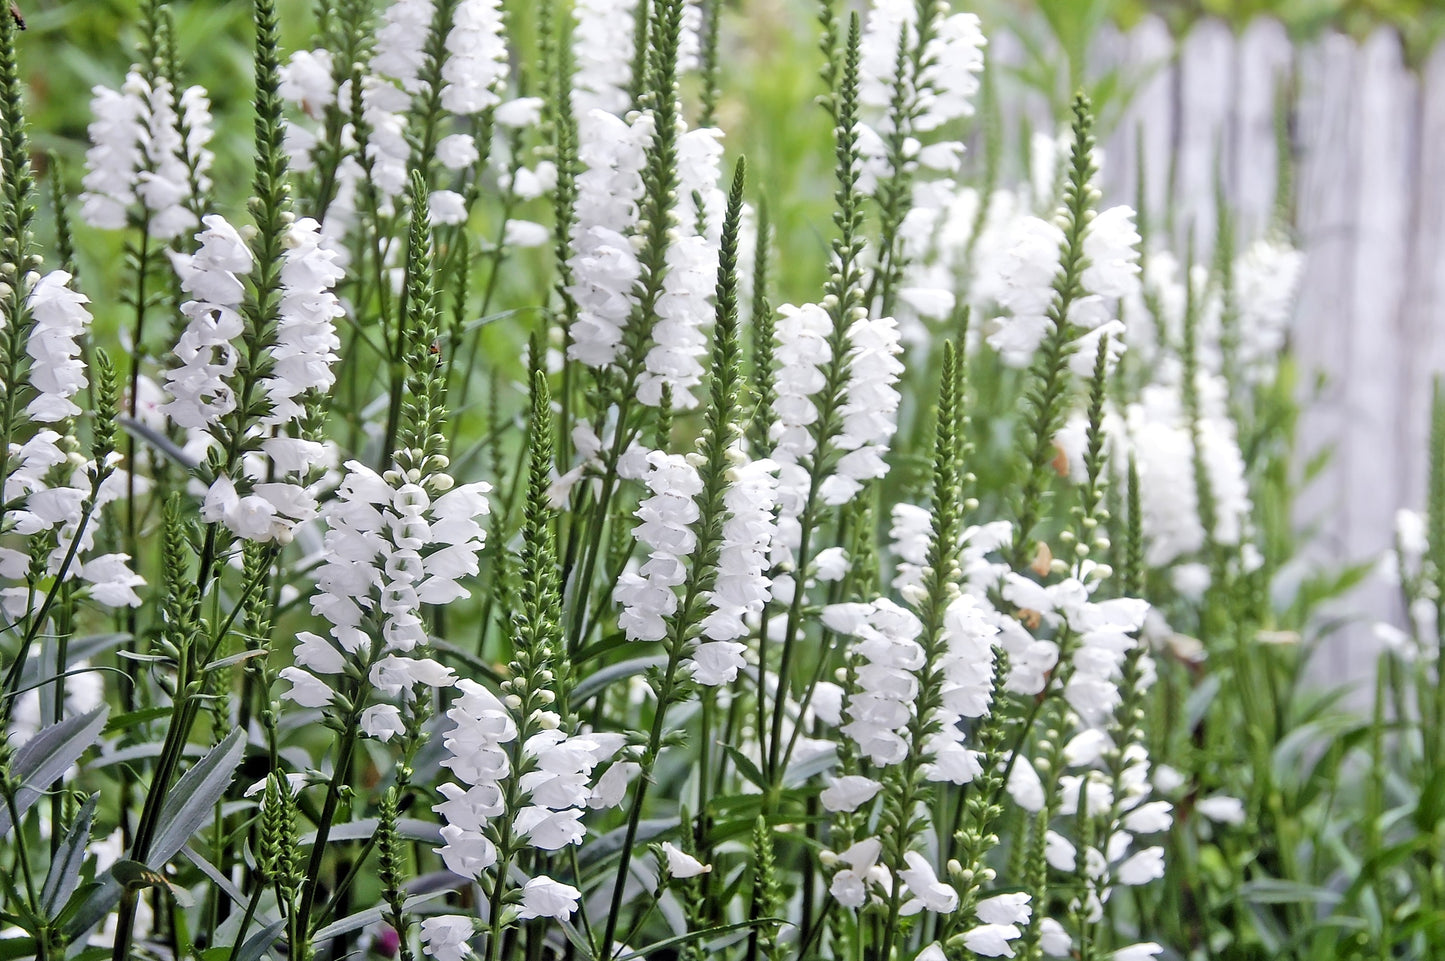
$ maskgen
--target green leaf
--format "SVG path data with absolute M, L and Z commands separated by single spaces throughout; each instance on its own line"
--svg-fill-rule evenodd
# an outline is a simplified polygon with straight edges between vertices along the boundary
M 1279 879 L 1264 878 L 1244 883 L 1239 889 L 1239 896 L 1249 902 L 1260 905 L 1269 904 L 1310 903 L 1332 906 L 1338 903 L 1342 897 L 1339 892 L 1303 883 Z
M 57 910 L 69 899 L 79 885 L 81 872 L 90 838 L 91 825 L 99 794 L 92 794 L 77 814 L 59 847 L 48 871 L 41 893 L 42 910 L 53 920 Z
M 182 849 L 181 854 L 206 876 L 209 880 L 219 888 L 237 905 L 244 907 L 247 902 L 247 898 L 235 885 L 231 880 L 227 877 L 207 859 L 194 849 L 191 845 L 187 844 Z
M 158 868 L 167 863 L 212 816 L 214 806 L 222 797 L 234 778 L 244 753 L 243 732 L 237 728 L 186 772 L 172 788 L 162 809 L 154 842 L 146 860 L 148 866 Z
M 173 712 L 172 706 L 159 706 L 125 713 L 110 719 L 104 728 L 104 734 L 112 734 L 138 726 L 169 717 Z
M 235 654 L 212 661 L 202 667 L 200 672 L 205 673 L 237 665 L 258 657 L 266 657 L 270 652 L 264 649 L 242 651 Z
M 412 818 L 400 818 L 396 820 L 395 827 L 398 837 L 410 840 L 438 844 L 443 843 L 439 825 L 433 822 Z M 379 831 L 380 821 L 375 818 L 365 818 L 334 827 L 328 835 L 328 841 L 361 840 L 370 838 Z M 302 846 L 309 846 L 315 843 L 316 831 L 311 831 L 301 837 L 298 843 Z
M 781 924 L 785 923 L 782 919 L 770 918 L 759 918 L 690 932 L 653 943 L 642 948 L 619 956 L 616 961 L 629 961 L 633 959 L 645 957 L 655 952 L 694 941 L 740 931 L 767 924 Z M 708 945 L 708 949 L 717 949 L 727 945 L 715 942 Z
M 20 959 L 30 959 L 38 956 L 36 940 L 32 937 L 14 937 L 12 938 L 0 938 L 0 961 L 20 961 Z
M 105 724 L 108 708 L 103 705 L 90 713 L 66 719 L 39 732 L 17 751 L 11 763 L 11 774 L 21 785 L 14 800 L 17 815 L 22 815 L 98 740 Z M 5 835 L 12 827 L 8 805 L 0 808 L 0 836 Z
M 68 646 L 68 659 L 72 665 L 82 660 L 92 659 L 130 640 L 132 635 L 124 632 L 95 635 L 72 639 Z M 25 688 L 35 687 L 48 679 L 41 677 L 42 663 L 38 658 L 28 661 L 20 679 L 20 687 Z
M 286 925 L 286 919 L 278 919 L 257 932 L 247 939 L 235 956 L 234 961 L 259 961 L 276 941 L 280 933 Z
M 385 912 L 389 912 L 390 908 L 374 907 L 345 917 L 319 930 L 312 935 L 312 943 L 319 943 L 363 928 L 381 921 Z M 411 913 L 417 907 L 448 894 L 450 889 L 421 894 L 405 899 L 403 909 Z
M 572 693 L 572 701 L 574 705 L 583 703 L 601 692 L 611 683 L 636 675 L 642 674 L 648 669 L 666 666 L 667 658 L 663 654 L 629 659 L 593 672 L 577 684 Z
M 751 783 L 766 792 L 770 786 L 760 770 L 754 762 L 733 745 L 723 744 L 724 750 L 732 760 L 739 773 Z

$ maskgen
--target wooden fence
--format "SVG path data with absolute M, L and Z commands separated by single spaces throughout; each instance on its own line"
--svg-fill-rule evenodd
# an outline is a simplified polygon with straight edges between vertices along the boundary
M 1218 21 L 1201 22 L 1183 39 L 1173 37 L 1161 21 L 1150 18 L 1128 33 L 1108 32 L 1098 38 L 1090 59 L 1094 70 L 1119 65 L 1129 74 L 1148 77 L 1105 139 L 1104 192 L 1115 202 L 1132 202 L 1137 188 L 1136 154 L 1142 151 L 1149 209 L 1159 212 L 1172 203 L 1179 231 L 1193 229 L 1198 255 L 1206 257 L 1214 234 L 1216 175 L 1235 211 L 1240 238 L 1254 237 L 1271 221 L 1277 191 L 1277 110 L 1284 109 L 1292 158 L 1293 227 L 1306 261 L 1292 339 L 1306 388 L 1323 378 L 1301 426 L 1301 462 L 1328 445 L 1335 451 L 1329 470 L 1300 497 L 1296 521 L 1318 528 L 1309 558 L 1324 565 L 1371 558 L 1391 546 L 1395 510 L 1423 505 L 1431 378 L 1445 371 L 1445 45 L 1417 70 L 1404 64 L 1399 35 L 1384 28 L 1361 42 L 1336 34 L 1295 46 L 1277 21 L 1258 19 L 1240 34 Z M 1331 638 L 1316 663 L 1321 677 L 1344 680 L 1368 673 L 1375 657 L 1369 629 L 1362 623 Z M 1370 619 L 1399 616 L 1395 591 L 1376 579 L 1351 596 L 1348 607 Z M 1044 121 L 1049 112 L 1038 93 L 1003 85 L 1004 110 Z M 1021 62 L 1024 48 L 1012 37 L 996 35 L 990 51 L 998 63 Z

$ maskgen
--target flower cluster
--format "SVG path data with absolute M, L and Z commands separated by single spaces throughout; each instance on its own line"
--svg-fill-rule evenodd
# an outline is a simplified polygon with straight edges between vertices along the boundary
M 87 152 L 81 215 L 92 226 L 109 229 L 123 229 L 139 201 L 147 231 L 159 240 L 171 240 L 197 227 L 195 209 L 210 187 L 208 171 L 213 157 L 208 147 L 212 134 L 209 101 L 203 88 L 191 86 L 177 96 L 170 80 L 164 77 L 148 79 L 133 67 L 120 90 L 96 86 L 91 107 L 95 119 L 89 129 L 91 146 Z
M 618 624 L 630 640 L 659 641 L 666 635 L 666 619 L 676 611 L 678 600 L 674 589 L 687 579 L 687 568 L 683 560 L 695 549 L 697 539 L 692 527 L 700 515 L 694 498 L 703 489 L 696 469 L 685 456 L 654 451 L 646 453 L 646 469 L 641 478 L 653 495 L 642 502 L 634 515 L 642 522 L 633 529 L 634 536 L 651 551 L 639 570 L 623 572 L 613 592 L 613 601 L 624 606 Z

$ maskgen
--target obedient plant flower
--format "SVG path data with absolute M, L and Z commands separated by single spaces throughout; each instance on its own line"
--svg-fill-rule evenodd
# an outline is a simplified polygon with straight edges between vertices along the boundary
M 624 113 L 630 104 L 629 87 L 633 80 L 635 7 L 640 0 L 580 0 L 572 6 L 576 24 L 572 33 L 575 70 L 571 95 L 573 110 L 578 117 L 586 117 L 596 110 L 614 114 Z
M 703 327 L 711 322 L 714 311 L 709 299 L 716 283 L 723 194 L 717 186 L 722 149 L 721 132 L 711 127 L 684 132 L 678 139 L 678 202 L 670 214 L 674 225 L 666 253 L 666 271 L 655 309 L 657 319 L 651 329 L 652 346 L 646 354 L 644 371 L 638 380 L 637 397 L 648 406 L 660 405 L 665 391 L 669 391 L 673 405 L 688 410 L 698 403 L 691 390 L 701 382 L 703 371 L 701 360 L 708 347 Z
M 769 460 L 748 461 L 733 468 L 723 503 L 729 515 L 724 522 L 715 585 L 708 602 L 712 610 L 699 627 L 703 638 L 691 656 L 693 679 L 701 684 L 712 686 L 733 682 L 744 663 L 745 645 L 739 641 L 750 633 L 744 618 L 761 613 L 770 597 L 770 582 L 767 576 L 767 554 L 773 537 L 777 465 Z
M 31 359 L 30 382 L 37 394 L 25 407 L 25 414 L 36 423 L 54 423 L 82 414 L 81 408 L 72 399 L 88 385 L 78 340 L 86 334 L 91 321 L 87 298 L 70 287 L 72 277 L 64 271 L 53 271 L 33 280 L 28 297 L 28 307 L 33 321 L 27 340 L 26 352 Z
M 575 910 L 582 892 L 571 886 L 540 876 L 528 880 L 524 886 L 519 920 L 535 918 L 567 919 Z
M 205 229 L 197 236 L 198 248 L 194 255 L 176 254 L 172 256 L 183 290 L 194 297 L 181 307 L 189 322 L 174 350 L 181 365 L 167 373 L 167 391 L 172 399 L 161 408 L 174 423 L 183 428 L 207 428 L 236 407 L 229 379 L 235 372 L 237 356 L 233 340 L 240 335 L 244 325 L 238 310 L 244 296 L 244 286 L 237 274 L 248 274 L 254 263 L 251 251 L 234 227 L 218 214 L 204 217 Z
M 687 572 L 684 560 L 696 547 L 696 535 L 690 526 L 699 518 L 699 509 L 694 499 L 702 489 L 702 483 L 695 467 L 682 455 L 654 451 L 647 455 L 648 471 L 642 480 L 653 494 L 640 504 L 635 515 L 642 523 L 633 529 L 634 536 L 650 550 L 648 558 L 638 571 L 623 572 L 613 592 L 613 600 L 624 607 L 618 623 L 630 640 L 659 641 L 666 635 L 666 619 L 676 611 L 678 600 L 674 588 L 686 581 Z
M 423 952 L 437 961 L 464 961 L 474 955 L 468 943 L 476 933 L 473 919 L 456 915 L 439 915 L 422 919 L 420 929 Z
M 501 103 L 498 88 L 505 78 L 507 66 L 507 48 L 503 32 L 503 23 L 499 0 L 459 0 L 452 13 L 452 22 L 446 38 L 446 49 L 449 56 L 442 68 L 442 77 L 446 84 L 441 93 L 441 104 L 444 109 L 459 115 L 473 114 Z
M 601 110 L 593 110 L 579 117 L 579 158 L 586 168 L 576 178 L 577 194 L 572 256 L 567 263 L 574 280 L 567 290 L 578 306 L 578 317 L 572 327 L 568 356 L 591 367 L 606 367 L 616 362 L 623 331 L 635 304 L 634 287 L 642 271 L 629 235 L 636 223 L 643 187 L 642 172 L 653 133 L 652 114 L 643 112 L 629 123 Z
M 845 400 L 839 409 L 842 419 L 842 430 L 831 442 L 842 453 L 835 473 L 823 481 L 819 494 L 825 503 L 836 505 L 845 503 L 856 495 L 867 481 L 879 479 L 886 475 L 888 467 L 883 458 L 897 426 L 896 419 L 899 397 L 895 384 L 904 367 L 897 357 L 901 350 L 897 321 L 892 318 L 864 318 L 854 322 L 848 330 L 848 379 L 845 389 Z
M 177 96 L 170 80 L 162 76 L 149 80 L 133 67 L 120 91 L 96 86 L 91 107 L 95 119 L 88 128 L 92 144 L 87 153 L 81 216 L 91 225 L 108 229 L 123 229 L 137 201 L 144 208 L 147 230 L 157 239 L 170 240 L 197 226 L 192 207 L 210 185 L 208 173 L 212 158 L 208 145 L 213 132 L 207 95 L 201 87 L 189 87 Z
M 381 25 L 377 28 L 375 45 L 370 64 L 371 69 L 376 73 L 394 80 L 409 93 L 421 92 L 422 84 L 420 73 L 424 60 L 426 42 L 431 30 L 434 14 L 434 0 L 394 0 L 382 14 Z
M 833 630 L 856 639 L 852 652 L 864 661 L 857 671 L 858 691 L 850 695 L 844 710 L 850 721 L 841 728 L 876 765 L 898 764 L 908 755 L 909 745 L 900 734 L 913 714 L 913 702 L 918 690 L 918 682 L 914 672 L 924 664 L 924 653 L 917 640 L 923 626 L 914 614 L 884 597 L 869 604 L 844 604 L 825 608 L 824 621 Z

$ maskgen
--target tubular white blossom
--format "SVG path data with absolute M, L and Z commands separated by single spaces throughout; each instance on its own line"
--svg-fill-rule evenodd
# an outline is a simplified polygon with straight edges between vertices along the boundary
M 285 235 L 281 276 L 281 293 L 274 344 L 267 350 L 276 365 L 262 384 L 273 407 L 261 423 L 270 427 L 296 421 L 305 413 L 297 399 L 309 391 L 328 392 L 335 379 L 331 369 L 341 344 L 332 322 L 345 313 L 331 288 L 345 276 L 334 254 L 321 246 L 320 225 L 309 217 L 291 223 Z
M 670 388 L 673 407 L 689 410 L 698 404 L 691 390 L 701 382 L 703 370 L 701 358 L 708 347 L 704 329 L 714 315 L 709 299 L 716 285 L 722 195 L 717 186 L 722 149 L 720 131 L 713 127 L 684 132 L 678 141 L 678 202 L 672 212 L 674 224 L 665 258 L 666 268 L 655 310 L 657 318 L 651 329 L 652 345 L 645 358 L 645 369 L 638 381 L 637 394 L 642 403 L 652 406 L 661 404 L 665 388 Z M 694 202 L 694 195 L 702 199 L 701 210 Z
M 634 53 L 634 22 L 637 0 L 577 0 L 572 11 L 577 23 L 573 33 L 573 55 L 575 66 L 573 81 L 573 110 L 580 118 L 597 109 L 617 115 L 627 109 L 630 99 L 628 94 Z
M 406 190 L 411 149 L 406 136 L 407 119 L 406 112 L 410 105 L 410 98 L 393 84 L 375 76 L 363 77 L 362 98 L 364 120 L 369 130 L 366 151 L 371 167 L 370 180 L 385 200 L 390 200 Z
M 182 365 L 168 372 L 166 388 L 172 399 L 161 407 L 174 423 L 185 428 L 207 428 L 235 408 L 235 398 L 227 379 L 235 372 L 237 352 L 231 341 L 243 331 L 243 321 L 238 310 L 244 296 L 244 286 L 237 275 L 248 273 L 254 263 L 251 252 L 234 227 L 217 214 L 204 217 L 205 228 L 197 237 L 199 248 L 194 255 L 175 254 L 171 255 L 184 291 L 195 297 L 180 308 L 189 321 L 174 350 Z
M 448 58 L 442 67 L 441 76 L 446 84 L 441 93 L 442 107 L 455 114 L 466 115 L 477 113 L 500 102 L 498 90 L 507 69 L 507 52 L 499 0 L 461 0 L 453 10 L 451 27 L 445 42 Z
M 138 201 L 148 210 L 147 230 L 156 238 L 167 241 L 197 226 L 191 207 L 193 185 L 202 192 L 209 188 L 211 117 L 204 88 L 189 87 L 178 96 L 168 79 L 158 77 L 153 86 L 133 67 L 119 92 L 96 86 L 91 107 L 95 120 L 88 126 L 92 144 L 87 154 L 81 215 L 90 225 L 110 229 L 125 228 L 129 209 Z
M 902 351 L 896 321 L 892 318 L 864 318 L 854 321 L 848 331 L 849 352 L 847 356 L 849 374 L 845 389 L 845 400 L 839 410 L 842 417 L 842 431 L 832 441 L 834 448 L 846 452 L 839 460 L 835 473 L 824 480 L 820 488 L 820 496 L 824 503 L 835 505 L 846 503 L 862 489 L 863 482 L 884 477 L 889 467 L 883 458 L 897 426 L 896 418 L 900 397 L 895 385 L 904 368 L 897 355 Z
M 397 81 L 407 92 L 416 93 L 421 91 L 419 72 L 423 64 L 426 44 L 434 17 L 434 0 L 394 0 L 382 15 L 382 22 L 376 32 L 376 42 L 370 66 L 374 72 Z
M 455 687 L 461 693 L 446 715 L 452 724 L 443 741 L 449 756 L 441 763 L 450 769 L 458 783 L 443 783 L 438 790 L 447 800 L 433 807 L 447 823 L 440 830 L 445 843 L 438 851 L 449 870 L 463 877 L 476 878 L 497 860 L 495 847 L 485 833 L 488 821 L 503 814 L 505 809 L 499 782 L 511 773 L 509 754 L 502 746 L 516 739 L 518 732 L 510 713 L 490 691 L 469 679 L 460 679 Z
M 924 664 L 925 653 L 916 640 L 923 626 L 915 615 L 884 597 L 869 604 L 839 604 L 825 609 L 823 622 L 833 629 L 856 639 L 851 652 L 864 661 L 857 671 L 858 690 L 850 695 L 844 710 L 850 721 L 841 728 L 876 765 L 899 764 L 908 755 L 908 743 L 900 734 L 913 716 L 919 681 L 914 672 Z
M 420 926 L 420 937 L 424 954 L 439 961 L 465 961 L 474 955 L 467 942 L 476 934 L 472 919 L 458 915 L 438 915 L 422 919 Z
M 331 51 L 324 49 L 295 51 L 279 71 L 280 81 L 278 92 L 282 98 L 297 105 L 309 118 L 320 119 L 325 109 L 336 102 L 336 89 Z
M 696 536 L 690 526 L 699 518 L 699 509 L 693 498 L 702 491 L 702 482 L 696 470 L 683 455 L 652 451 L 646 457 L 648 471 L 642 479 L 653 495 L 640 504 L 634 515 L 642 522 L 632 531 L 638 540 L 650 549 L 649 558 L 637 572 L 629 571 L 622 574 L 613 592 L 614 601 L 624 606 L 618 623 L 630 640 L 658 641 L 666 635 L 666 619 L 676 611 L 678 600 L 674 588 L 686 581 L 686 568 L 683 559 L 696 547 Z
M 960 721 L 987 716 L 993 700 L 996 625 L 990 622 L 989 613 L 972 595 L 963 594 L 951 602 L 945 612 L 946 647 L 937 667 L 942 674 L 941 705 L 935 716 L 939 729 L 929 737 L 924 749 L 930 759 L 922 770 L 929 781 L 947 781 L 959 785 L 971 782 L 982 770 L 979 751 L 963 747 L 964 734 Z
M 604 111 L 592 110 L 579 120 L 579 158 L 585 168 L 577 177 L 576 221 L 572 237 L 573 253 L 568 262 L 574 280 L 567 290 L 578 306 L 578 316 L 571 329 L 568 357 L 592 367 L 605 367 L 614 363 L 621 343 L 623 330 L 635 305 L 634 287 L 642 271 L 628 234 L 637 222 L 639 202 L 644 191 L 641 174 L 652 138 L 653 120 L 650 113 L 639 114 L 630 124 Z
M 357 461 L 349 461 L 335 499 L 326 507 L 325 561 L 317 575 L 317 590 L 312 599 L 312 611 L 329 621 L 331 637 L 340 652 L 370 669 L 369 680 L 387 696 L 408 693 L 415 683 L 430 687 L 450 686 L 454 678 L 425 657 L 403 657 L 428 640 L 421 618 L 422 604 L 444 604 L 469 594 L 458 582 L 477 573 L 485 532 L 476 519 L 489 513 L 485 482 L 457 486 L 433 499 L 421 483 L 396 483 L 392 474 L 382 476 Z M 297 660 L 321 675 L 340 674 L 345 662 L 325 654 L 316 635 L 298 636 Z M 369 614 L 378 622 L 381 643 L 377 645 L 363 623 Z M 371 723 L 378 732 L 388 729 L 377 717 Z
M 142 138 L 146 135 L 147 87 L 138 72 L 132 71 L 120 91 L 101 86 L 94 87 L 91 108 L 92 120 L 88 128 L 91 145 L 87 152 L 80 216 L 90 225 L 105 229 L 121 229 L 126 226 L 128 209 L 135 203 L 134 187 L 137 175 L 144 161 Z
M 712 610 L 699 627 L 703 638 L 691 658 L 693 677 L 698 683 L 713 686 L 734 681 L 744 663 L 743 654 L 746 648 L 737 639 L 747 634 L 746 615 L 761 613 L 770 596 L 770 582 L 766 575 L 768 549 L 775 527 L 773 514 L 776 498 L 776 463 L 757 459 L 732 468 L 723 501 L 728 517 L 724 520 L 714 588 L 707 600 Z
M 53 271 L 39 277 L 31 274 L 27 306 L 33 321 L 28 335 L 26 351 L 30 358 L 29 381 L 37 393 L 24 410 L 32 422 L 53 423 L 78 415 L 83 411 L 70 399 L 86 387 L 85 363 L 81 360 L 78 339 L 84 335 L 91 323 L 91 315 L 85 306 L 89 299 L 68 287 L 72 277 L 64 271 Z

